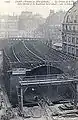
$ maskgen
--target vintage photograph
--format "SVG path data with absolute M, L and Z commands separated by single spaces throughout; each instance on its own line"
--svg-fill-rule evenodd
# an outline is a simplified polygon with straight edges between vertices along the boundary
M 0 120 L 78 120 L 78 0 L 0 0 Z

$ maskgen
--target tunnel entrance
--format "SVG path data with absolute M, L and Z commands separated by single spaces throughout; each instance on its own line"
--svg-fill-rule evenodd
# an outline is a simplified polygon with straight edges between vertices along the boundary
M 50 86 L 52 85 L 48 86 L 46 83 L 46 86 L 41 86 L 43 87 L 38 86 L 34 86 L 32 89 L 32 87 L 27 89 L 27 90 L 22 92 L 24 92 L 23 98 L 24 96 L 24 105 L 29 106 L 34 105 L 38 102 L 36 101 L 38 96 L 39 99 L 45 98 L 47 99 L 51 99 L 50 100 L 55 98 L 56 100 L 55 95 L 56 97 L 58 93 L 57 92 L 57 86 Z M 39 79 L 44 79 L 42 80 L 46 79 L 46 80 L 50 77 L 52 76 L 50 75 L 55 76 L 61 74 L 63 74 L 63 71 L 62 71 L 58 68 L 51 66 L 47 66 L 43 65 L 45 66 L 38 66 L 30 71 L 26 72 L 27 80 L 34 80 L 36 77 L 39 81 Z M 13 100 L 11 100 L 14 105 L 18 103 L 18 98 L 12 97 L 12 99 Z M 15 81 L 16 79 L 16 85 L 18 80 L 19 82 L 20 80 L 18 75 L 17 80 L 15 76 L 15 80 L 12 81 Z M 17 89 L 15 93 L 14 91 L 14 95 L 18 96 L 16 95 L 17 93 Z M 25 89 L 24 86 L 23 89 Z M 47 79 L 45 78 L 48 77 Z M 13 82 L 12 83 L 13 85 Z M 15 89 L 14 90 L 15 92 Z M 14 98 L 14 101 L 13 99 Z
M 24 104 L 27 105 L 28 103 L 28 105 L 36 103 L 37 96 L 39 99 L 45 98 L 49 100 L 53 100 L 51 99 L 55 100 L 58 93 L 57 92 L 57 86 L 54 85 L 54 86 L 49 85 L 51 86 L 45 85 L 47 86 L 41 86 L 43 87 L 37 86 L 36 88 L 36 86 L 32 88 L 28 88 L 24 94 Z M 39 66 L 33 69 L 25 75 L 30 76 L 36 76 L 37 79 L 37 75 L 39 77 L 40 76 L 55 75 L 63 74 L 63 71 L 58 68 L 52 66 L 48 66 L 44 65 L 45 66 Z M 42 78 L 45 79 L 45 78 L 46 77 Z
M 55 93 L 56 95 L 57 91 L 57 86 L 49 86 L 48 88 L 47 84 L 45 87 L 38 87 L 38 86 L 33 88 L 32 90 L 32 88 L 28 88 L 24 95 L 24 103 L 28 104 L 29 101 L 29 105 L 31 103 L 36 103 L 36 102 L 35 99 L 36 101 L 36 96 L 40 97 L 38 98 L 43 98 L 43 96 L 46 98 L 51 99 L 51 96 L 53 99 L 53 93 Z M 52 75 L 57 74 L 55 75 L 59 74 L 63 74 L 63 71 L 62 71 L 58 68 L 52 66 L 48 66 L 45 65 L 41 66 L 37 66 L 37 67 L 33 69 L 25 75 L 30 76 L 37 76 L 37 75 L 41 76 Z M 46 92 L 46 96 L 45 94 Z
M 28 71 L 26 75 L 28 76 L 41 75 L 55 74 L 63 74 L 63 71 L 58 68 L 51 66 L 47 66 L 43 65 L 45 66 L 39 66 L 33 69 L 29 72 Z

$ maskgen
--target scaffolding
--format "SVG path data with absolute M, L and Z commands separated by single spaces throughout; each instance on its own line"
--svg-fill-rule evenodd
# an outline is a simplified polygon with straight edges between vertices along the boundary
M 58 85 L 67 84 L 73 84 L 74 96 L 74 105 L 76 109 L 77 103 L 77 89 L 78 79 L 71 78 L 65 79 L 61 78 L 63 79 L 59 78 L 52 79 L 54 78 L 50 79 L 52 78 L 46 79 L 48 78 L 44 79 L 35 79 L 31 81 L 31 80 L 24 79 L 20 81 L 19 82 L 19 86 L 17 88 L 18 101 L 19 109 L 20 113 L 23 114 L 23 87 L 27 87 L 24 89 L 27 90 L 27 88 L 37 86 L 53 85 L 57 85 L 58 87 Z

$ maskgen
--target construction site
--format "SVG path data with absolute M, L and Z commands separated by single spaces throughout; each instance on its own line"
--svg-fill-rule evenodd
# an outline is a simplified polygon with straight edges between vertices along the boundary
M 77 120 L 78 118 L 78 106 L 77 102 L 78 94 L 77 87 L 78 79 L 76 75 L 75 66 L 76 68 L 77 61 L 76 57 L 72 56 L 56 50 L 47 45 L 42 39 L 28 38 L 11 38 L 9 39 L 5 39 L 5 40 L 1 42 L 4 44 L 3 48 L 0 53 L 0 82 L 0 119 L 3 120 L 37 120 L 35 119 L 42 120 Z M 68 69 L 70 65 L 71 69 Z
M 9 7 L 3 6 L 3 2 L 1 2 L 1 6 L 0 10 L 9 10 L 8 12 L 12 12 L 9 8 L 13 9 L 13 13 L 3 14 L 1 16 L 1 11 L 0 12 L 0 120 L 78 120 L 78 0 L 76 2 L 72 1 L 73 5 L 67 12 L 63 11 L 55 12 L 54 10 L 50 10 L 50 8 L 46 7 L 41 9 L 40 5 L 35 10 L 35 4 L 34 6 L 35 12 L 34 14 L 32 8 L 30 9 L 32 12 L 26 10 L 28 9 L 22 6 L 17 10 L 16 7 L 16 0 L 11 2 L 10 4 L 10 0 L 6 3 L 11 5 L 7 6 Z M 39 12 L 43 13 L 42 10 L 47 14 L 48 10 L 50 11 L 49 15 L 45 18 L 40 15 Z M 23 0 L 18 1 L 20 4 Z M 36 11 L 38 8 L 39 10 L 37 14 Z M 14 10 L 19 11 L 14 13 Z M 35 1 L 32 1 L 33 5 Z M 62 20 L 64 16 L 64 20 Z M 56 9 L 55 5 L 54 8 Z M 57 1 L 54 2 L 57 3 Z

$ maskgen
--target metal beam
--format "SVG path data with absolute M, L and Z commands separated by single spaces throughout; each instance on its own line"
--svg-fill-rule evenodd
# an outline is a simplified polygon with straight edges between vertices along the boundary
M 25 81 L 19 81 L 19 84 L 22 86 L 27 86 L 40 85 L 44 85 L 49 84 L 54 85 L 67 84 L 72 83 L 70 82 L 78 83 L 78 79 L 70 79 L 66 80 L 62 79 L 63 80 L 58 79 L 60 80 L 56 79 L 48 79 L 46 80 L 37 80 L 27 81 L 29 80 Z
M 20 91 L 21 89 L 20 93 L 21 92 L 20 94 L 21 98 L 20 97 L 21 104 L 21 108 L 20 106 L 21 112 L 22 114 L 23 112 L 23 90 L 22 85 Z
M 58 85 L 64 84 L 68 84 L 73 83 L 75 91 L 74 96 L 74 105 L 76 109 L 77 103 L 77 87 L 78 79 L 70 78 L 72 79 L 54 79 L 40 80 L 34 80 L 30 81 L 32 80 L 28 81 L 19 81 L 20 93 L 20 104 L 19 102 L 20 106 L 20 110 L 22 114 L 21 115 L 23 114 L 23 86 L 26 86 L 26 90 L 25 88 L 26 91 L 28 87 L 36 86 L 36 85 L 40 86 L 44 85 L 42 86 L 49 85 L 57 85 L 58 88 Z M 25 92 L 25 91 L 24 90 L 24 92 Z

